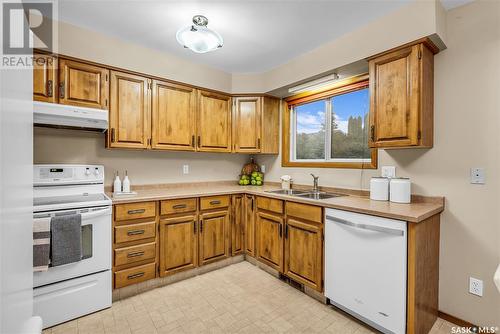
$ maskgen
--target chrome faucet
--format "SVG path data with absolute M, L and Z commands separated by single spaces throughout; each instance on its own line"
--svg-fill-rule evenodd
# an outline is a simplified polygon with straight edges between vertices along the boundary
M 314 193 L 318 193 L 319 191 L 318 182 L 319 176 L 315 176 L 315 175 L 311 173 L 311 175 L 313 178 L 313 191 Z

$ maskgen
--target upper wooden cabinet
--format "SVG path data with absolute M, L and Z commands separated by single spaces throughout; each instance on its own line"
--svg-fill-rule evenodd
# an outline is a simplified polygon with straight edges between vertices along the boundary
M 144 77 L 122 72 L 111 71 L 111 103 L 109 117 L 110 130 L 108 134 L 108 146 L 114 148 L 149 148 L 151 126 L 150 119 L 151 114 L 150 109 L 150 91 L 149 87 L 150 79 Z
M 194 88 L 161 81 L 153 80 L 152 91 L 152 148 L 157 149 L 194 151 L 196 148 L 195 140 L 196 132 L 196 92 Z
M 231 152 L 231 96 L 219 94 L 203 91 L 199 91 L 198 96 L 198 120 L 197 143 L 198 151 L 215 152 Z
M 233 109 L 233 152 L 242 153 L 256 153 L 279 154 L 279 99 L 265 96 L 260 97 L 238 97 L 234 98 Z
M 64 104 L 103 109 L 108 109 L 108 95 L 109 89 L 108 80 L 109 72 L 106 68 L 66 59 L 60 59 L 59 64 L 59 103 Z
M 36 101 L 56 103 L 57 101 L 57 81 L 57 58 L 49 55 L 34 54 L 33 73 L 33 99 Z
M 369 146 L 375 148 L 395 148 L 418 147 L 429 148 L 433 146 L 433 56 L 436 51 L 429 43 L 422 43 L 406 46 L 369 58 L 370 94 L 370 137 Z

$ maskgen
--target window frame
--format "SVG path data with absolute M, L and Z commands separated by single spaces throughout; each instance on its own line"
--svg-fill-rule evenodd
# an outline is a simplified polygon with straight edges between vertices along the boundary
M 377 169 L 378 157 L 378 151 L 375 147 L 371 149 L 370 161 L 340 161 L 343 159 L 337 159 L 334 161 L 320 160 L 296 160 L 292 159 L 292 153 L 291 149 L 294 148 L 295 136 L 290 132 L 296 127 L 296 122 L 292 122 L 292 107 L 320 100 L 326 100 L 328 111 L 328 105 L 331 101 L 330 98 L 362 89 L 369 88 L 369 81 L 368 74 L 363 74 L 343 80 L 322 89 L 307 91 L 284 99 L 282 119 L 282 167 L 304 167 L 327 168 L 373 169 Z M 327 112 L 325 115 L 327 127 L 324 132 L 330 131 L 329 124 L 331 115 Z M 327 143 L 326 136 L 325 137 L 325 159 L 329 156 L 328 151 L 330 148 L 331 143 Z M 368 119 L 370 119 L 371 108 Z

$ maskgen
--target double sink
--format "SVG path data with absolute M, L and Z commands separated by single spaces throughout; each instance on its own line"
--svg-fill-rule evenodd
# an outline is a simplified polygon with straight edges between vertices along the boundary
M 294 190 L 292 189 L 288 190 L 282 189 L 277 190 L 267 191 L 265 192 L 271 193 L 280 194 L 298 197 L 303 198 L 319 200 L 323 199 L 327 199 L 336 197 L 347 196 L 346 194 L 334 193 L 323 192 L 307 191 Z

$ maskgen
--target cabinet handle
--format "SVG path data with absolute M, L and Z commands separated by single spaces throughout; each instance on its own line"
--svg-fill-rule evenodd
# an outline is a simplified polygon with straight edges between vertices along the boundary
M 145 254 L 145 252 L 143 251 L 138 251 L 136 252 L 132 252 L 127 254 L 127 257 L 130 258 L 141 256 Z
M 282 238 L 282 226 L 280 223 L 279 228 L 279 237 Z
M 47 95 L 48 97 L 52 97 L 53 95 L 53 82 L 52 80 L 48 80 L 47 83 Z
M 195 135 L 192 135 L 192 147 L 195 147 Z
M 137 209 L 133 210 L 128 210 L 127 213 L 130 214 L 137 214 L 144 213 L 145 211 L 145 209 Z
M 111 142 L 115 142 L 115 129 L 113 128 L 111 128 Z
M 203 222 L 201 219 L 200 224 L 200 233 L 204 232 L 203 231 Z
M 197 222 L 195 221 L 193 221 L 193 227 L 194 225 L 193 230 L 194 234 L 196 234 L 197 230 Z
M 145 233 L 145 230 L 143 229 L 141 230 L 132 230 L 127 232 L 127 235 L 131 236 L 136 235 L 141 235 Z
M 64 98 L 65 96 L 65 83 L 64 81 L 60 83 L 59 88 L 59 96 L 60 98 Z
M 201 136 L 198 136 L 197 145 L 199 148 L 201 145 Z
M 145 272 L 139 272 L 141 273 L 137 273 L 132 275 L 128 275 L 127 278 L 127 279 L 131 280 L 132 279 L 138 278 L 144 276 Z
M 373 125 L 371 125 L 371 141 L 374 142 L 375 140 L 375 126 Z
M 174 205 L 173 208 L 174 209 L 182 209 L 187 207 L 187 205 L 185 204 L 176 204 L 178 205 Z
M 210 205 L 217 205 L 221 204 L 221 201 L 219 200 L 212 200 L 211 202 L 210 200 Z
M 285 228 L 285 239 L 289 238 L 288 237 L 288 226 L 286 223 Z
M 261 140 L 259 137 L 257 140 L 257 148 L 260 149 L 261 147 Z

